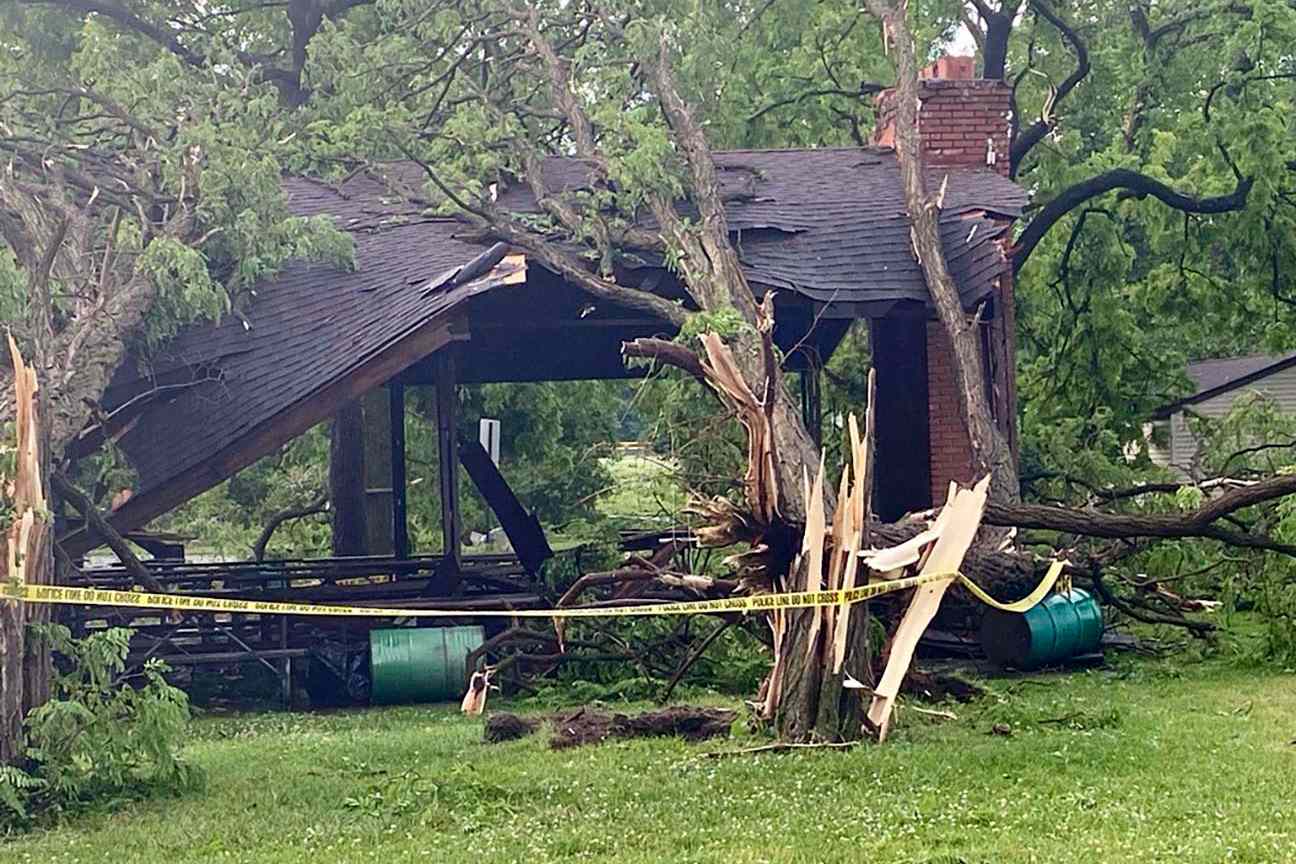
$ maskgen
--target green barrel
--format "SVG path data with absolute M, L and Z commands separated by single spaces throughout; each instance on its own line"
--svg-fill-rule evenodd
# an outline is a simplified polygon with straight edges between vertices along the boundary
M 481 625 L 445 627 L 376 629 L 370 632 L 371 703 L 378 704 L 444 701 L 459 698 L 466 690 L 466 662 L 468 654 L 482 644 L 484 637 Z
M 1024 614 L 1010 613 L 992 609 L 983 617 L 980 630 L 980 644 L 987 657 L 997 665 L 1025 669 L 1034 669 L 1098 650 L 1103 632 L 1102 612 L 1098 602 L 1087 591 L 1073 589 L 1065 594 L 1053 594 Z

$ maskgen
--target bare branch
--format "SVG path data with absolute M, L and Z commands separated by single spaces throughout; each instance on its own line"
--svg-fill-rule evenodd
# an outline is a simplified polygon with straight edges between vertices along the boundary
M 254 544 L 252 549 L 255 561 L 260 561 L 264 560 L 267 547 L 276 530 L 286 522 L 291 521 L 326 512 L 328 508 L 328 501 L 327 494 L 320 494 L 311 502 L 303 506 L 288 508 L 274 514 L 267 522 Z
M 872 82 L 861 82 L 859 89 L 855 91 L 837 88 L 823 88 L 806 90 L 793 96 L 778 100 L 760 109 L 746 118 L 748 124 L 755 122 L 765 115 L 785 107 L 797 105 L 809 99 L 827 96 L 837 96 L 861 100 L 868 96 L 878 93 L 885 89 L 884 85 Z
M 1086 43 L 1072 27 L 1053 11 L 1045 0 L 1027 0 L 1033 9 L 1060 31 L 1063 37 L 1070 45 L 1076 57 L 1076 67 L 1068 77 L 1055 89 L 1051 92 L 1042 110 L 1040 119 L 1016 135 L 1010 149 L 1010 177 L 1016 177 L 1021 164 L 1029 153 L 1054 127 L 1057 121 L 1055 110 L 1058 104 L 1082 81 L 1086 78 L 1091 68 Z
M 650 360 L 676 367 L 688 373 L 701 382 L 710 386 L 700 359 L 696 354 L 678 343 L 662 339 L 643 337 L 623 343 L 622 352 L 624 357 Z
M 99 512 L 95 504 L 62 473 L 55 471 L 50 475 L 50 484 L 52 489 L 82 515 L 91 534 L 97 534 L 111 549 L 131 576 L 151 593 L 165 593 L 163 586 L 139 559 L 122 536 Z
M 987 505 L 985 521 L 994 525 L 1060 531 L 1083 536 L 1115 539 L 1142 537 L 1173 538 L 1200 537 L 1217 540 L 1231 545 L 1271 550 L 1296 557 L 1296 546 L 1280 543 L 1262 535 L 1245 534 L 1218 526 L 1214 523 L 1240 510 L 1296 493 L 1296 475 L 1281 475 L 1231 490 L 1206 502 L 1193 512 L 1185 514 L 1114 514 L 1044 505 L 1021 504 L 1009 505 L 993 502 Z

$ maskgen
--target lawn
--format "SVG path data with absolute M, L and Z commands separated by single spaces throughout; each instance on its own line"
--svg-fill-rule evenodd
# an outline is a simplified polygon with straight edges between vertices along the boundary
M 1213 662 L 1124 661 L 1114 669 L 991 681 L 992 695 L 973 705 L 951 706 L 958 720 L 943 720 L 903 708 L 898 733 L 886 746 L 708 758 L 703 754 L 752 744 L 747 738 L 693 745 L 673 740 L 635 741 L 551 753 L 540 736 L 500 745 L 481 744 L 481 723 L 441 706 L 309 715 L 267 714 L 201 719 L 185 752 L 208 773 L 206 792 L 129 804 L 79 817 L 69 825 L 0 844 L 3 862 L 167 862 L 214 862 L 493 861 L 938 862 L 1296 862 L 1296 674 Z M 990 734 L 997 724 L 1011 728 L 1009 736 Z

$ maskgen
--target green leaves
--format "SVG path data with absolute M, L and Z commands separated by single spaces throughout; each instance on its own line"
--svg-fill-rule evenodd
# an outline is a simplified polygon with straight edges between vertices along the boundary
M 179 760 L 176 752 L 190 717 L 186 694 L 168 684 L 163 676 L 167 668 L 155 659 L 144 667 L 142 687 L 122 680 L 132 630 L 112 627 L 75 640 L 62 625 L 46 625 L 34 630 L 62 660 L 51 700 L 30 713 L 26 720 L 29 766 L 24 770 L 0 767 L 0 828 L 26 825 L 35 811 L 46 815 L 82 806 L 95 801 L 162 788 L 185 788 L 202 781 L 197 769 Z
M 1035 189 L 1036 201 L 1046 201 L 1071 185 L 1113 167 L 1131 168 L 1196 197 L 1229 194 L 1238 184 L 1236 172 L 1255 181 L 1243 211 L 1188 216 L 1157 201 L 1115 192 L 1089 202 L 1054 227 L 1019 275 L 1020 385 L 1026 445 L 1043 450 L 1059 423 L 1073 426 L 1079 447 L 1092 446 L 1102 434 L 1097 417 L 1124 442 L 1136 442 L 1150 409 L 1184 392 L 1183 366 L 1187 359 L 1293 348 L 1292 272 L 1296 272 L 1295 136 L 1293 70 L 1288 52 L 1296 11 L 1284 2 L 1264 2 L 1244 12 L 1225 3 L 1197 15 L 1189 4 L 1144 9 L 1157 40 L 1146 43 L 1130 25 L 1128 3 L 1057 9 L 1082 27 L 1094 66 L 1088 78 L 1058 106 L 1058 129 L 1024 162 L 1018 179 Z M 1030 70 L 1016 90 L 1022 121 L 1037 116 L 1053 84 L 1068 74 L 1074 61 L 1056 31 L 1045 22 L 1027 18 L 1013 44 L 1012 68 Z

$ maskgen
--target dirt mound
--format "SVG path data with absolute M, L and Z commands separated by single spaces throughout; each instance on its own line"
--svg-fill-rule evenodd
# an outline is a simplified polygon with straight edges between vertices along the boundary
M 552 750 L 602 742 L 610 738 L 622 739 L 641 737 L 680 737 L 692 741 L 727 736 L 737 715 L 734 710 L 681 706 L 676 706 L 632 715 L 608 712 L 590 705 L 574 710 L 545 717 L 553 731 L 549 743 Z M 486 721 L 484 735 L 486 742 L 495 743 L 517 739 L 536 732 L 542 721 L 505 712 L 493 714 Z
M 505 712 L 491 715 L 486 721 L 484 733 L 484 739 L 489 743 L 499 743 L 525 737 L 536 732 L 542 720 L 538 718 L 524 718 L 514 714 Z
M 555 716 L 550 720 L 553 732 L 550 742 L 551 749 L 561 749 L 604 741 L 610 738 L 663 737 L 677 736 L 692 741 L 727 736 L 737 715 L 734 710 L 679 706 L 632 715 L 607 712 L 587 706 L 572 712 Z

